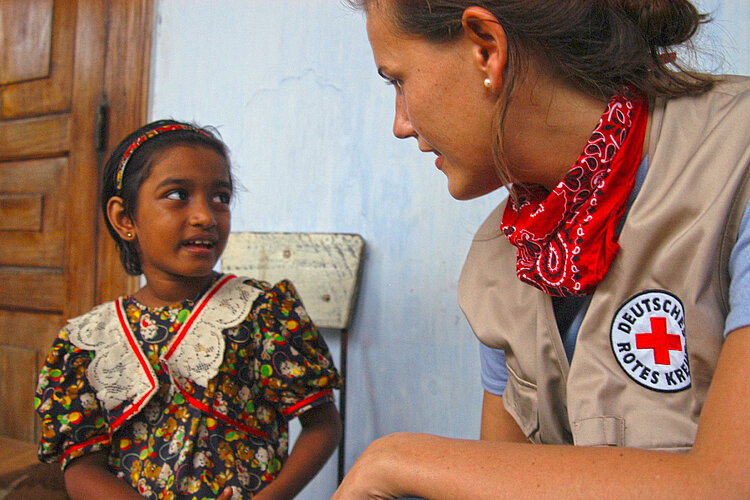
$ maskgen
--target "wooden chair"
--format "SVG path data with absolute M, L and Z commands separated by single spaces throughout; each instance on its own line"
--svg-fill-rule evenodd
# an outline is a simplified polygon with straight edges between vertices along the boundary
M 353 317 L 358 293 L 364 253 L 364 239 L 356 234 L 312 233 L 275 233 L 237 232 L 231 233 L 221 261 L 222 271 L 276 283 L 283 279 L 290 279 L 299 293 L 314 323 L 322 330 L 335 330 L 340 332 L 341 347 L 339 370 L 344 378 L 339 397 L 339 407 L 342 423 L 345 423 L 347 352 L 348 331 Z M 345 424 L 338 452 L 338 480 L 340 484 L 344 474 Z

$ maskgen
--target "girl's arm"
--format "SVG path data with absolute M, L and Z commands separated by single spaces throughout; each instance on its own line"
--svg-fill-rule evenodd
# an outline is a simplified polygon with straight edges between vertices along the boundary
M 311 409 L 299 416 L 302 426 L 302 430 L 290 454 L 276 479 L 263 489 L 258 495 L 254 496 L 255 500 L 271 499 L 278 500 L 294 498 L 317 473 L 323 466 L 337 446 L 341 438 L 341 422 L 338 410 L 333 403 L 325 403 Z
M 450 439 L 420 434 L 395 434 L 379 439 L 369 446 L 352 468 L 333 498 L 342 499 L 390 498 L 416 496 L 430 499 L 535 498 L 750 498 L 750 461 L 746 458 L 750 444 L 750 327 L 743 327 L 728 335 L 700 418 L 696 440 L 690 452 L 682 454 L 621 448 L 559 446 Z
M 481 420 L 480 439 L 485 440 L 525 443 L 529 442 L 525 435 L 511 415 L 507 411 L 503 405 L 502 397 L 491 393 L 485 390 L 484 394 Z
M 94 500 L 105 498 L 109 500 L 142 499 L 136 490 L 123 480 L 119 479 L 109 470 L 107 462 L 108 450 L 101 450 L 83 456 L 72 461 L 65 470 L 64 479 L 67 492 L 71 500 Z

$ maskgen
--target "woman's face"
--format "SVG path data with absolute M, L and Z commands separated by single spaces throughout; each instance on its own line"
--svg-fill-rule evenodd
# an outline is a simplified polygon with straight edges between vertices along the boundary
M 435 164 L 447 177 L 449 193 L 457 199 L 472 199 L 491 192 L 502 185 L 494 166 L 492 142 L 496 95 L 486 89 L 483 82 L 487 75 L 483 73 L 473 56 L 476 46 L 465 36 L 454 42 L 439 44 L 429 42 L 421 38 L 396 33 L 392 21 L 382 7 L 374 6 L 368 10 L 367 30 L 375 61 L 380 75 L 395 86 L 396 94 L 395 118 L 393 127 L 394 135 L 399 138 L 416 137 L 420 151 L 436 153 L 437 157 Z

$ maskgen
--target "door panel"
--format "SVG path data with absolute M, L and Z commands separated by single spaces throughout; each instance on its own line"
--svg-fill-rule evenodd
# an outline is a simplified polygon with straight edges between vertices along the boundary
M 65 205 L 64 186 L 67 170 L 67 158 L 54 158 L 0 163 L 0 218 L 6 222 L 0 222 L 0 265 L 29 266 L 44 268 L 62 268 L 64 261 L 65 217 Z
M 0 84 L 47 77 L 49 68 L 53 9 L 53 0 L 28 0 L 24 2 L 0 2 L 0 32 L 4 34 L 0 40 Z
M 65 318 L 74 317 L 92 308 L 98 302 L 135 289 L 137 281 L 123 274 L 116 251 L 101 227 L 97 198 L 99 172 L 108 151 L 125 132 L 142 125 L 145 117 L 152 8 L 150 0 L 0 0 L 0 185 L 0 369 L 0 435 L 33 442 L 38 438 L 39 424 L 32 405 L 35 384 L 42 363 Z M 117 136 L 112 140 L 97 120 L 102 102 L 114 110 L 128 109 L 113 121 Z M 114 48 L 110 36 L 127 39 L 127 50 L 139 55 L 126 63 L 116 55 L 126 48 Z M 117 75 L 117 85 L 110 84 L 106 75 Z
M 40 115 L 56 111 L 64 111 L 70 108 L 73 77 L 74 37 L 70 35 L 75 33 L 75 10 L 72 5 L 72 0 L 44 1 L 35 0 L 32 4 L 50 4 L 36 6 L 37 16 L 47 23 L 46 30 L 50 35 L 46 53 L 34 53 L 15 63 L 19 67 L 7 74 L 3 70 L 0 84 L 4 83 L 8 84 L 3 90 L 2 98 L 3 104 L 1 117 L 6 118 L 16 118 Z M 30 81 L 23 77 L 24 70 L 19 66 L 27 65 L 45 66 L 44 72 Z M 8 9 L 8 5 L 25 5 L 25 2 L 11 1 L 2 1 L 0 5 L 0 18 L 3 18 L 3 9 Z M 25 32 L 27 38 L 34 38 L 30 30 Z
M 0 392 L 3 396 L 3 406 L 9 405 L 9 411 L 0 411 L 0 436 L 11 437 L 29 442 L 37 440 L 40 426 L 39 419 L 33 415 L 32 401 L 38 374 L 42 365 L 63 321 L 60 314 L 41 314 L 37 312 L 11 312 L 0 309 L 0 332 L 12 336 L 14 343 L 25 347 L 0 345 L 0 380 L 15 380 L 12 384 L 0 383 Z M 15 383 L 19 384 L 17 389 Z
M 13 231 L 13 230 L 38 232 L 41 230 L 42 208 L 42 196 L 22 194 L 14 195 L 5 195 L 0 194 L 0 230 Z
M 0 393 L 19 396 L 33 394 L 36 382 L 34 372 L 38 369 L 37 362 L 37 351 L 29 348 L 6 345 L 0 345 Z M 11 397 L 4 401 L 3 410 L 0 414 L 0 433 L 4 436 L 27 441 L 34 439 L 35 427 L 34 420 L 28 418 L 30 402 L 26 397 Z
M 0 141 L 0 159 L 10 159 L 27 157 L 59 155 L 67 151 L 70 140 L 70 132 L 71 124 L 69 115 L 52 116 L 35 118 L 8 122 L 0 121 L 0 137 L 4 140 Z
M 63 272 L 57 268 L 43 269 L 29 267 L 23 268 L 16 268 L 5 266 L 0 268 L 0 308 L 6 308 L 10 310 L 32 310 L 42 312 L 58 312 L 65 309 L 64 297 L 65 287 Z M 11 332 L 0 332 L 0 339 L 13 343 L 17 342 L 11 337 L 5 336 Z

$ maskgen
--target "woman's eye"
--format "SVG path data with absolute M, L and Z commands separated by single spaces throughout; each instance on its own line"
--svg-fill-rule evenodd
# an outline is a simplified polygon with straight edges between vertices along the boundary
M 387 85 L 396 87 L 397 90 L 400 90 L 403 82 L 399 79 L 391 76 L 387 74 L 379 69 L 378 72 L 379 76 L 383 79 L 386 84 Z
M 387 79 L 385 83 L 390 86 L 394 86 L 399 92 L 401 89 L 402 83 L 400 80 L 396 79 Z
M 175 191 L 170 191 L 166 196 L 167 199 L 183 201 L 187 199 L 188 197 L 187 192 L 182 190 L 173 190 Z

